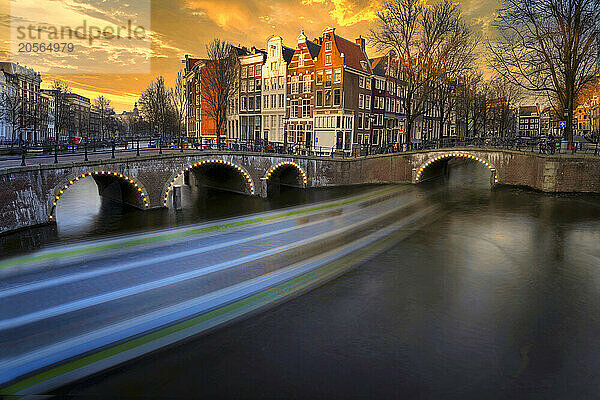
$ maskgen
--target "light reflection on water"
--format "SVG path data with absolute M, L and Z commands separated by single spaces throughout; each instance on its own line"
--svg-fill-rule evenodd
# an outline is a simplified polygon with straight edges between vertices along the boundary
M 56 217 L 56 225 L 22 230 L 14 233 L 0 236 L 0 257 L 7 257 L 28 252 L 54 244 L 66 244 L 79 241 L 138 232 L 144 232 L 169 227 L 180 226 L 210 220 L 233 217 L 286 207 L 344 197 L 373 189 L 376 185 L 368 185 L 349 187 L 338 187 L 282 190 L 280 194 L 267 199 L 209 189 L 203 191 L 183 189 L 183 210 L 177 211 L 172 209 L 140 210 L 99 196 L 97 185 L 90 176 L 79 180 L 66 191 L 57 202 Z
M 600 197 L 588 195 L 549 195 L 503 186 L 489 191 L 489 172 L 469 164 L 455 164 L 443 185 L 434 182 L 413 188 L 439 202 L 448 213 L 434 224 L 424 227 L 373 260 L 323 286 L 278 307 L 214 333 L 152 355 L 130 365 L 66 389 L 64 393 L 111 397 L 122 392 L 143 396 L 192 395 L 198 397 L 252 398 L 256 397 L 299 398 L 538 399 L 578 399 L 597 398 L 600 387 L 600 232 Z

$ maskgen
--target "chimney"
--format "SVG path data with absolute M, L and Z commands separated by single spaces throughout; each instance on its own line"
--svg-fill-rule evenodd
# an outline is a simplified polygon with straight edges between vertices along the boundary
M 360 35 L 355 41 L 361 48 L 364 53 L 365 51 L 365 39 Z

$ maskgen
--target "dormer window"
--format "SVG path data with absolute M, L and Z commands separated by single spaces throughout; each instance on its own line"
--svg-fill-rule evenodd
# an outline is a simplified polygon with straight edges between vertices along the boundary
M 325 43 L 325 51 L 331 51 L 332 49 L 332 43 L 333 42 L 329 41 Z
M 367 65 L 366 61 L 360 61 L 361 66 L 363 70 L 367 71 Z

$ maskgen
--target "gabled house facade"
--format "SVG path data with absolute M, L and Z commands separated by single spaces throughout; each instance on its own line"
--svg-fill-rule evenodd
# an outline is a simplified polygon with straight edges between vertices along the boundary
M 326 28 L 319 40 L 321 48 L 315 64 L 316 84 L 316 103 L 314 115 L 315 141 L 317 145 L 332 148 L 336 151 L 352 152 L 354 146 L 358 146 L 370 137 L 371 130 L 370 123 L 371 110 L 366 107 L 366 98 L 372 94 L 368 82 L 372 75 L 371 65 L 366 55 L 364 39 L 360 38 L 353 42 L 336 35 L 334 28 Z
M 240 62 L 239 109 L 240 139 L 258 141 L 262 139 L 262 115 L 261 111 L 262 99 L 262 70 L 266 57 L 266 52 L 253 47 L 250 52 L 250 54 L 239 57 Z
M 267 40 L 266 52 L 267 52 L 266 60 L 262 68 L 262 77 L 263 81 L 262 88 L 262 138 L 270 142 L 284 143 L 287 90 L 288 86 L 286 83 L 288 72 L 288 67 L 294 55 L 295 50 L 283 45 L 283 39 L 279 36 L 270 36 Z
M 286 141 L 288 145 L 311 148 L 315 143 L 313 114 L 316 102 L 314 91 L 316 83 L 315 80 L 315 63 L 321 49 L 320 45 L 308 39 L 302 31 L 297 40 L 297 45 L 288 68 L 287 81 L 287 92 L 286 123 L 285 127 L 287 136 Z

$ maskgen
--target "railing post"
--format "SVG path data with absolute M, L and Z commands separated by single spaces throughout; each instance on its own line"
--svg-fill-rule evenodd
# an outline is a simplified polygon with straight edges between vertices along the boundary
M 23 143 L 22 148 L 22 155 L 21 166 L 25 166 L 26 164 L 25 160 L 26 154 L 26 147 Z

